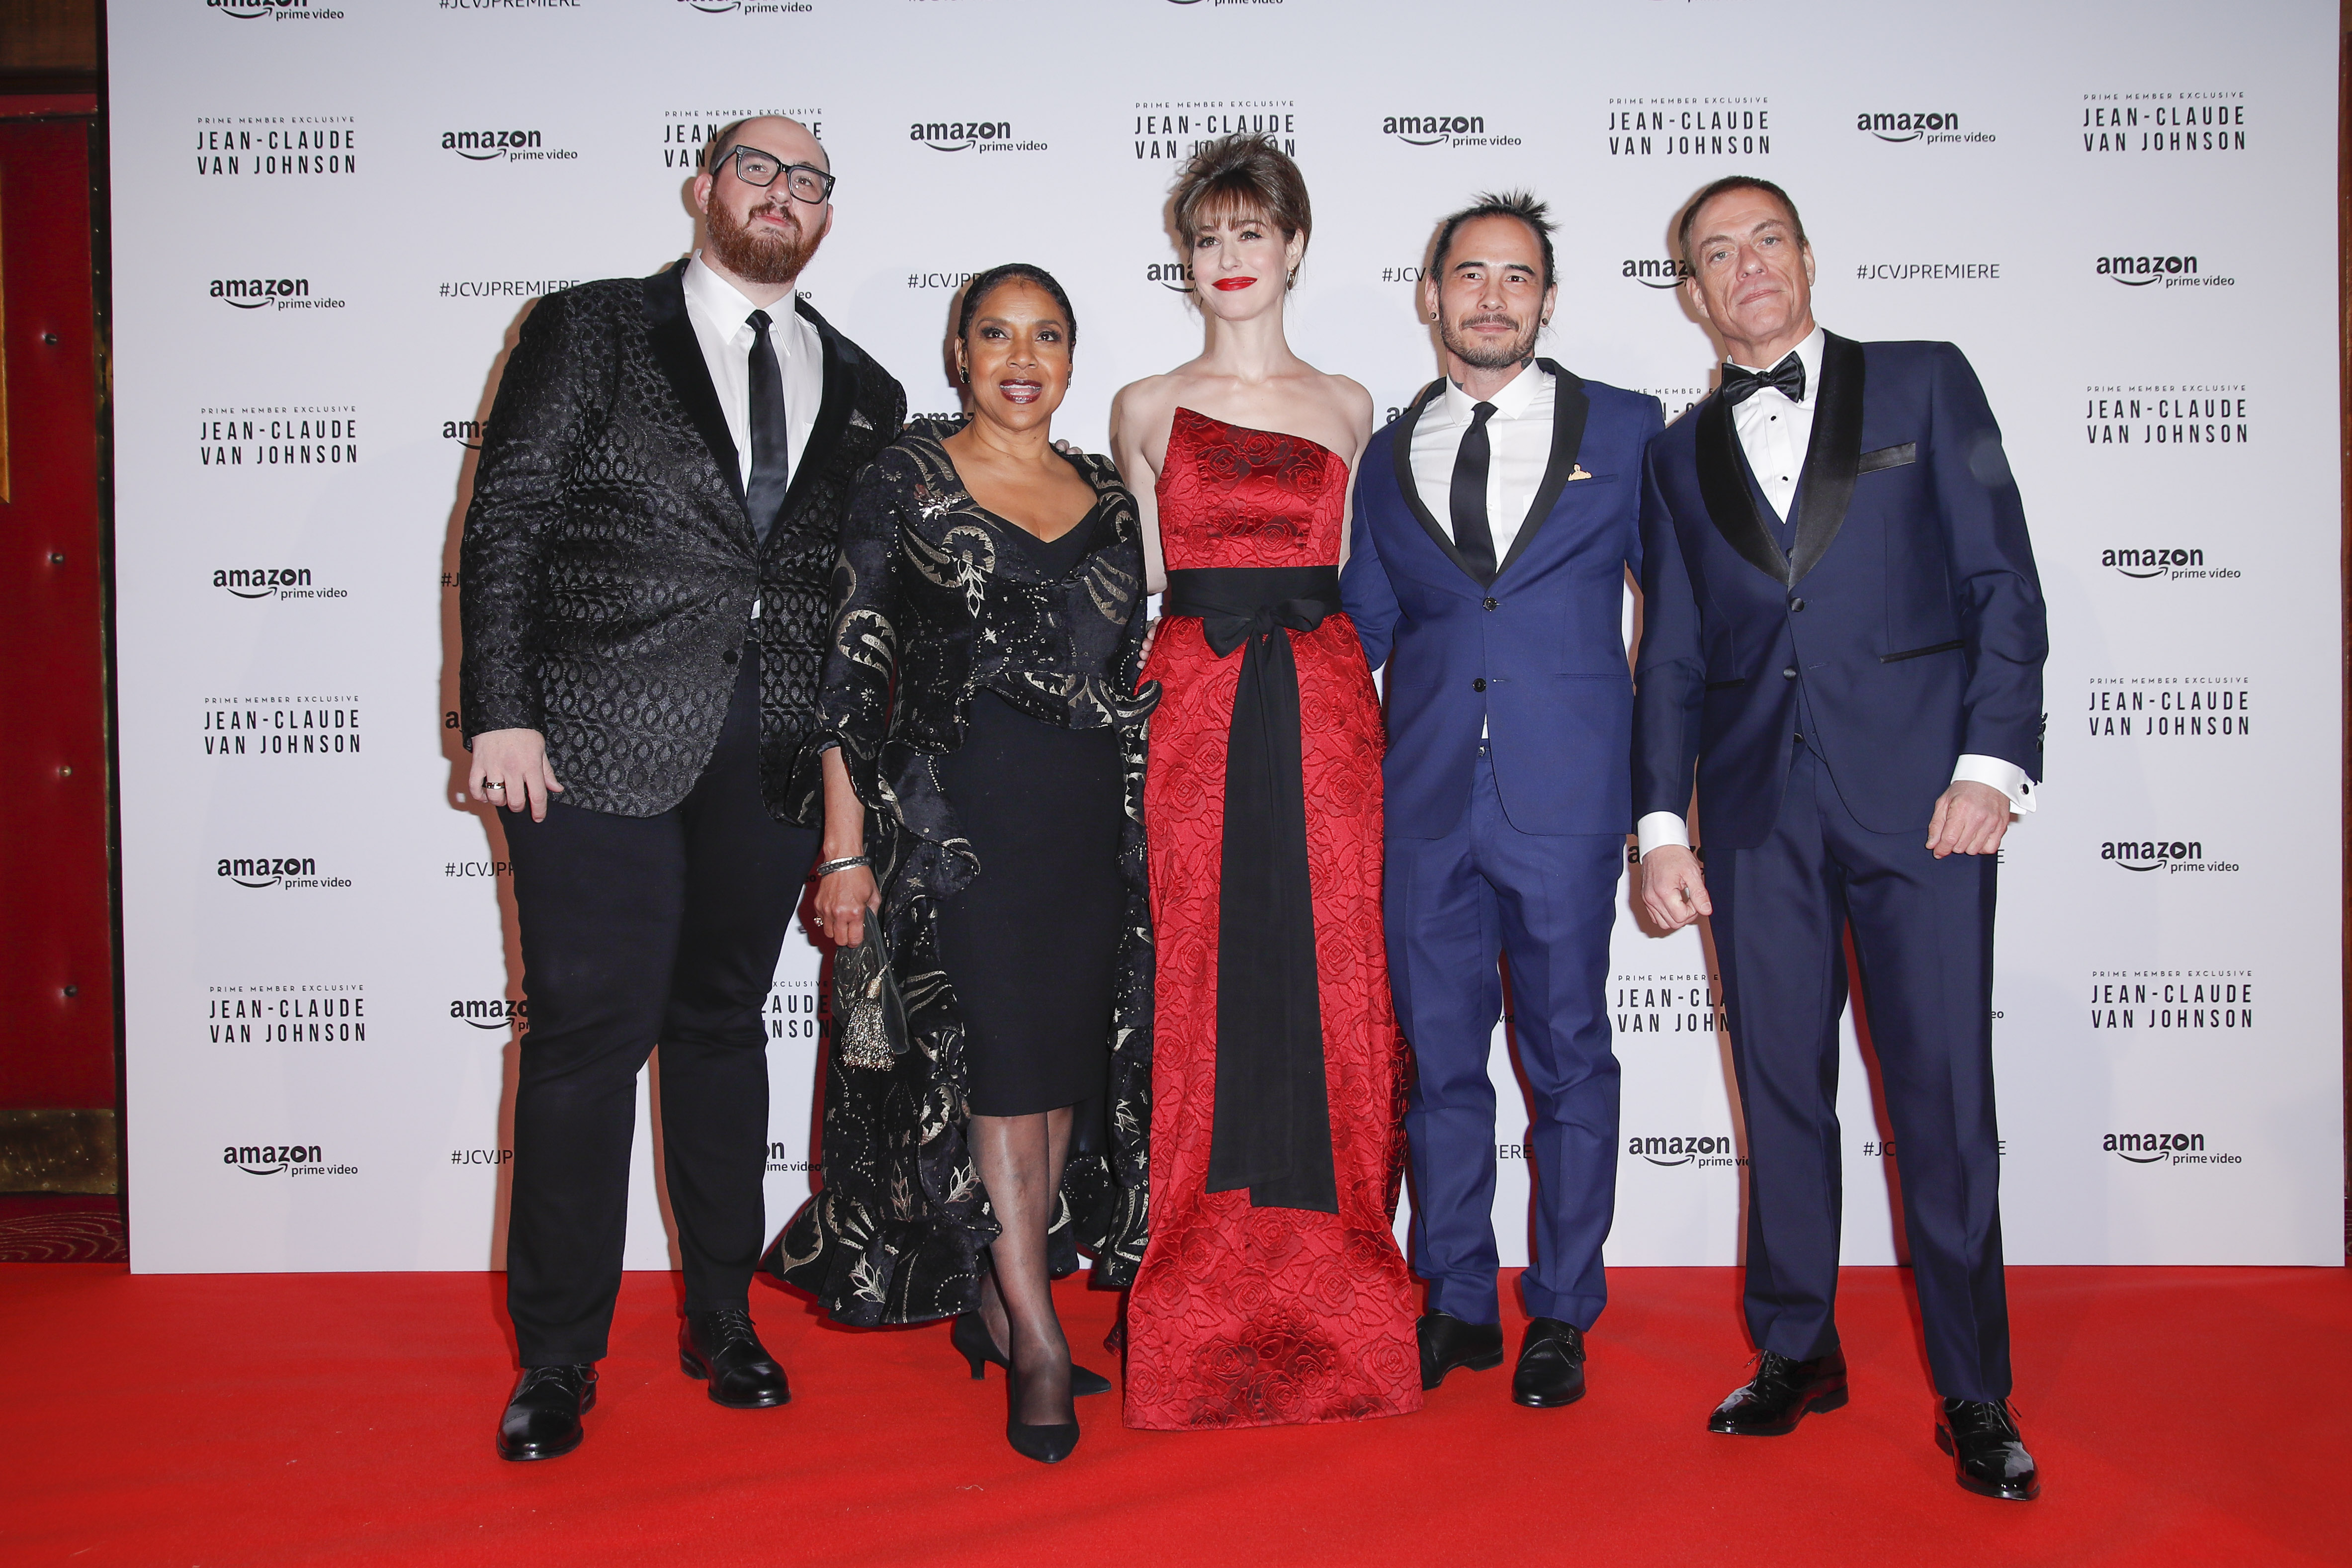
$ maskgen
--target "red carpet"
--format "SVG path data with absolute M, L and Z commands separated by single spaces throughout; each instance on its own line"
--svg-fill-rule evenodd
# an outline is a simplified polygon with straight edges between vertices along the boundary
M 782 1290 L 756 1289 L 753 1311 L 793 1378 L 796 1402 L 778 1412 L 723 1411 L 676 1370 L 672 1277 L 630 1275 L 586 1444 L 566 1459 L 524 1466 L 496 1460 L 490 1436 L 510 1375 L 496 1275 L 131 1277 L 115 1265 L 0 1267 L 0 1559 L 31 1564 L 2268 1564 L 2350 1563 L 2352 1275 L 2343 1270 L 2012 1268 L 2020 1407 L 2046 1485 L 2040 1502 L 2005 1505 L 1961 1494 L 1936 1446 L 1906 1279 L 1895 1269 L 1848 1270 L 1840 1311 L 1854 1379 L 1853 1403 L 1777 1441 L 1712 1438 L 1703 1416 L 1742 1373 L 1732 1272 L 1622 1268 L 1591 1348 L 1592 1394 L 1570 1410 L 1529 1413 L 1507 1403 L 1507 1372 L 1454 1374 L 1422 1415 L 1358 1426 L 1189 1436 L 1127 1432 L 1111 1394 L 1080 1404 L 1087 1436 L 1074 1459 L 1051 1470 L 1017 1458 L 1003 1444 L 1003 1382 L 969 1383 L 943 1328 L 860 1333 L 830 1329 Z M 1069 1283 L 1060 1298 L 1083 1360 L 1114 1370 L 1099 1346 L 1114 1301 Z

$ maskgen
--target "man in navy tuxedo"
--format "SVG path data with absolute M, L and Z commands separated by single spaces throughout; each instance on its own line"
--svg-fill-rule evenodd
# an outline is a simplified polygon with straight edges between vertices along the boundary
M 1720 387 L 1651 447 L 1642 486 L 1644 622 L 1638 662 L 1633 763 L 1644 906 L 1668 930 L 1711 914 L 1748 1143 L 1746 1314 L 1759 1365 L 1709 1420 L 1716 1433 L 1776 1436 L 1846 1402 L 1846 1369 L 1832 1315 L 1840 1230 L 1841 1143 L 1835 1109 L 1839 1020 L 1848 994 L 1843 938 L 1850 925 L 1898 1156 L 1902 1204 L 1931 1369 L 1943 1402 L 1936 1433 L 1969 1490 L 2025 1500 L 2039 1482 L 2007 1403 L 2011 1386 L 1990 1018 L 1996 854 L 2013 812 L 2032 811 L 2041 766 L 2045 614 L 2021 506 L 1982 389 L 1957 347 L 1932 342 L 1853 342 L 1817 328 L 1809 303 L 1814 262 L 1792 202 L 1769 182 L 1731 176 L 1704 189 L 1680 218 L 1690 298 L 1728 351 Z M 1695 772 L 1707 858 L 1704 879 L 1683 821 Z
M 1535 1262 L 1520 1281 L 1530 1322 L 1513 1379 L 1513 1400 L 1535 1408 L 1569 1405 L 1584 1393 L 1583 1338 L 1606 1301 L 1601 1251 L 1613 1212 L 1619 1080 L 1604 1005 L 1609 943 L 1633 812 L 1628 767 L 1633 697 L 1622 626 L 1627 571 L 1639 566 L 1638 496 L 1641 453 L 1662 423 L 1656 400 L 1580 378 L 1533 352 L 1557 301 L 1548 209 L 1526 195 L 1486 195 L 1444 224 L 1423 289 L 1423 308 L 1439 327 L 1446 374 L 1371 440 L 1360 462 L 1341 595 L 1375 670 L 1388 661 L 1385 927 L 1395 1007 L 1418 1064 L 1407 1120 L 1414 1188 L 1411 1259 L 1431 1289 L 1419 1335 L 1424 1388 L 1455 1367 L 1493 1368 L 1503 1359 L 1492 1211 L 1496 1151 L 1489 1044 L 1504 1002 L 1497 958 L 1507 957 L 1516 1042 L 1531 1092 Z

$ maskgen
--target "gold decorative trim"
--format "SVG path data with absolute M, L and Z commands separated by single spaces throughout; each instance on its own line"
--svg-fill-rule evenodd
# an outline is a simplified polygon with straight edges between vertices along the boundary
M 117 1111 L 110 1110 L 0 1110 L 0 1194 L 115 1194 L 120 1193 L 120 1141 Z

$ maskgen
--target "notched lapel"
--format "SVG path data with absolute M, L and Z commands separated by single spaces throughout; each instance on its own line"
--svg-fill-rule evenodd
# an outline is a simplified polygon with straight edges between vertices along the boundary
M 744 503 L 740 456 L 730 433 L 710 375 L 686 310 L 682 286 L 684 261 L 645 280 L 645 307 L 650 342 L 664 376 L 712 458 L 727 487 L 738 502 L 749 538 L 750 521 Z
M 1581 442 L 1590 414 L 1590 397 L 1583 392 L 1581 380 L 1548 359 L 1538 359 L 1537 365 L 1553 376 L 1555 382 L 1552 439 L 1546 474 L 1508 552 L 1497 570 L 1497 579 L 1510 569 L 1548 521 L 1567 484 L 1572 479 L 1591 478 L 1579 464 Z
M 1420 493 L 1412 465 L 1412 444 L 1419 417 L 1431 402 L 1442 395 L 1444 384 L 1442 378 L 1424 387 L 1401 417 L 1392 435 L 1391 456 L 1394 477 L 1404 503 L 1437 547 L 1463 574 L 1482 588 L 1486 585 L 1470 567 L 1454 544 L 1448 531 L 1431 515 Z
M 1825 332 L 1819 402 L 1801 480 L 1794 522 L 1794 545 L 1787 582 L 1792 587 L 1820 562 L 1843 527 L 1859 471 L 1865 383 L 1865 358 L 1859 343 Z
M 1748 484 L 1730 408 L 1717 391 L 1701 405 L 1695 432 L 1697 475 L 1703 501 L 1717 530 L 1740 556 L 1784 585 L 1791 582 L 1790 563 L 1759 515 Z

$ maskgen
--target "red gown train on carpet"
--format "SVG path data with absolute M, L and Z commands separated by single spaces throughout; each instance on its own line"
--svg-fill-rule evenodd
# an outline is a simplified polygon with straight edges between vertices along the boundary
M 1377 699 L 1352 622 L 1334 612 L 1313 630 L 1290 634 L 1297 669 L 1308 867 L 1338 1214 L 1252 1205 L 1249 1191 L 1206 1192 L 1214 1106 L 1221 859 L 1228 744 L 1242 653 L 1215 658 L 1196 617 L 1168 617 L 1143 674 L 1164 693 L 1151 721 L 1144 804 L 1157 958 L 1149 1245 L 1129 1301 L 1125 1420 L 1130 1427 L 1194 1429 L 1348 1420 L 1418 1411 L 1423 1402 L 1408 1271 L 1391 1228 L 1402 1161 L 1402 1049 L 1391 1009 L 1382 932 L 1382 727 Z M 1157 490 L 1160 539 L 1169 569 L 1330 567 L 1338 563 L 1349 469 L 1336 454 L 1304 437 L 1244 428 L 1179 408 Z

